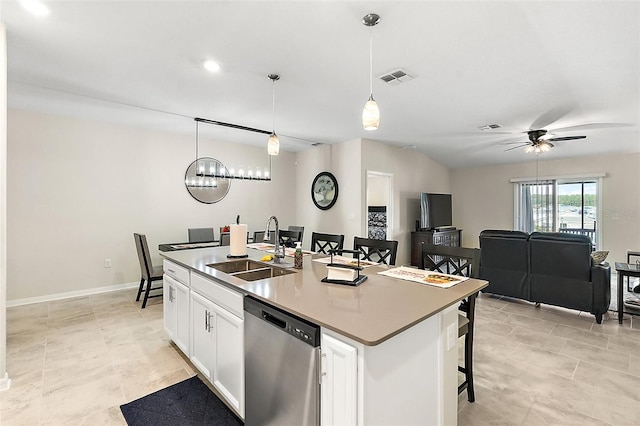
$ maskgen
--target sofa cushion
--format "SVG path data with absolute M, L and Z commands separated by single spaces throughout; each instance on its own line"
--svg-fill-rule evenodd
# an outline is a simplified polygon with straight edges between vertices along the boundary
M 489 285 L 482 291 L 513 297 L 525 299 L 529 299 L 528 270 L 528 234 L 520 231 L 492 230 L 486 230 L 481 232 L 479 239 L 481 251 L 480 268 L 480 278 L 488 281 Z
M 530 268 L 532 274 L 540 274 L 563 277 L 585 281 L 590 281 L 591 269 L 591 240 L 588 236 L 560 233 L 548 233 L 534 232 L 529 236 L 530 250 Z
M 591 240 L 587 236 L 558 233 L 532 233 L 529 238 L 530 248 L 530 296 L 532 301 L 557 305 L 587 311 L 591 311 L 593 290 L 591 280 Z

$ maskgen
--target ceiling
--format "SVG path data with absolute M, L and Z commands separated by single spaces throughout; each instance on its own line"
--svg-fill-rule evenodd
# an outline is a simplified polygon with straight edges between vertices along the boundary
M 271 72 L 282 76 L 275 86 L 275 130 L 281 137 L 281 149 L 291 151 L 313 149 L 313 143 L 335 143 L 362 138 L 415 149 L 452 168 L 484 166 L 529 161 L 535 157 L 501 142 L 527 141 L 525 131 L 533 127 L 548 129 L 594 123 L 615 123 L 621 126 L 591 126 L 555 133 L 559 136 L 586 135 L 586 139 L 560 142 L 544 157 L 553 158 L 640 151 L 640 1 L 396 1 L 376 2 L 354 1 L 46 1 L 51 13 L 45 17 L 30 16 L 17 1 L 2 0 L 0 12 L 8 30 L 8 107 L 86 118 L 193 135 L 195 116 L 268 130 L 273 126 Z M 360 114 L 369 94 L 369 31 L 360 21 L 370 11 L 381 15 L 381 23 L 373 28 L 373 92 L 382 112 L 379 130 L 363 131 Z M 267 136 L 217 128 L 203 131 L 240 143 L 266 144 Z M 400 68 L 416 78 L 391 86 L 376 77 Z M 215 59 L 223 69 L 215 75 L 202 67 L 204 59 Z M 500 133 L 479 130 L 480 125 L 501 124 Z

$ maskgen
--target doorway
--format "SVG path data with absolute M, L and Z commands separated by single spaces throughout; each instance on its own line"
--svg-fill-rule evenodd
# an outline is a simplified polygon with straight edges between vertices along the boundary
M 367 171 L 366 192 L 366 234 L 368 238 L 383 240 L 393 239 L 393 231 L 392 227 L 393 221 L 393 175 L 391 174 L 373 171 Z

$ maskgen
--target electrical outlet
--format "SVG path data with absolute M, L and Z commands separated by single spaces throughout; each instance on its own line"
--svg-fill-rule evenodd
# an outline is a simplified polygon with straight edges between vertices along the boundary
M 457 328 L 457 324 L 453 324 L 449 325 L 447 329 L 447 350 L 451 350 L 452 349 L 456 346 L 458 338 Z
M 105 259 L 104 262 L 104 268 L 111 268 L 111 259 Z

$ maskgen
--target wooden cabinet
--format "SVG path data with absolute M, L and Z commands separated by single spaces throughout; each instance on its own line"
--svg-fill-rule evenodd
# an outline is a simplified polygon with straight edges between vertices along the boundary
M 462 241 L 462 229 L 454 229 L 440 231 L 436 230 L 424 231 L 415 231 L 411 233 L 411 265 L 420 267 L 420 258 L 422 251 L 422 244 L 427 244 L 451 246 L 460 246 Z
M 341 425 L 357 425 L 357 382 L 357 359 L 358 352 L 356 347 L 323 331 L 321 338 L 322 355 L 321 362 L 322 373 L 321 384 L 321 422 L 322 426 Z
M 199 276 L 192 275 L 192 282 L 197 285 L 191 290 L 191 361 L 224 397 L 243 419 L 244 417 L 244 319 L 235 312 L 231 312 L 220 304 L 224 303 L 235 305 L 233 295 L 230 300 L 224 300 L 219 303 L 216 299 L 210 300 L 209 296 L 205 297 L 196 291 L 196 287 L 203 289 L 209 287 L 206 293 L 227 295 L 230 290 Z M 241 302 L 242 297 L 236 293 Z

